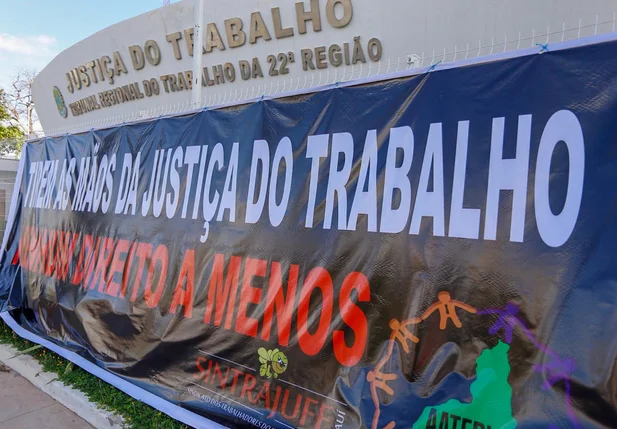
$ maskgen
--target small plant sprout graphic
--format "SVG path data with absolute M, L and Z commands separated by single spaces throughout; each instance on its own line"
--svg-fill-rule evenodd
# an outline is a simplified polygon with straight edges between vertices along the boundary
M 288 359 L 282 352 L 277 349 L 271 350 L 267 350 L 262 347 L 258 351 L 260 365 L 260 375 L 263 377 L 272 378 L 270 377 L 278 378 L 278 376 L 286 371 L 288 364 Z

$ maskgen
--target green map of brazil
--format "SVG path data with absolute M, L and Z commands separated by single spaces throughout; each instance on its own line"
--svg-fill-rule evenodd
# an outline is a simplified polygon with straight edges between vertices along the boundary
M 508 359 L 509 345 L 500 342 L 495 348 L 484 350 L 477 360 L 476 379 L 471 386 L 472 402 L 467 404 L 454 399 L 440 405 L 426 408 L 417 422 L 413 425 L 413 429 L 512 429 L 516 427 L 516 421 L 513 417 L 511 408 L 512 390 L 508 382 L 510 367 Z

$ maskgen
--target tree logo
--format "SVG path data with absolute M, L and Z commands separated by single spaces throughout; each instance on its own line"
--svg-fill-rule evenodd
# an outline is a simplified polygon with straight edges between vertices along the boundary
M 55 86 L 54 85 L 53 92 L 53 93 L 56 105 L 59 113 L 63 118 L 67 118 L 68 114 L 68 111 L 62 94 L 59 88 Z
M 259 361 L 261 363 L 260 374 L 263 377 L 272 378 L 270 377 L 278 378 L 278 376 L 286 371 L 288 364 L 288 359 L 282 352 L 277 349 L 271 350 L 267 350 L 263 348 L 258 349 Z

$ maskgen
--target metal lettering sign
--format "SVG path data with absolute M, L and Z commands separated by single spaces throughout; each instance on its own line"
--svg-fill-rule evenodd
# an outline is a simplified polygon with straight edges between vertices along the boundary
M 529 0 L 505 5 L 478 0 L 464 3 L 454 0 L 442 0 L 437 3 L 416 3 L 405 0 L 389 0 L 388 4 L 367 0 L 310 0 L 281 2 L 277 0 L 205 0 L 201 42 L 203 46 L 202 67 L 198 67 L 203 92 L 197 101 L 192 99 L 194 76 L 194 0 L 184 0 L 109 27 L 63 52 L 42 71 L 34 83 L 33 91 L 39 117 L 44 130 L 49 135 L 88 130 L 200 108 L 258 99 L 263 96 L 296 91 L 448 62 L 534 46 L 538 43 L 551 43 L 608 31 L 613 28 L 614 4 L 613 0 L 594 0 L 564 8 L 556 8 Z M 66 111 L 58 109 L 56 103 L 60 96 L 65 101 Z M 528 13 L 532 8 L 534 12 L 532 21 Z

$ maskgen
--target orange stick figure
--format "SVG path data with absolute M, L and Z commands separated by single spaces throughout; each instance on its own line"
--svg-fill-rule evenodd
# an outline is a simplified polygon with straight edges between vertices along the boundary
M 398 320 L 394 319 L 391 320 L 389 325 L 393 332 L 391 338 L 393 340 L 397 340 L 401 345 L 406 353 L 410 352 L 409 348 L 408 341 L 410 341 L 416 344 L 419 343 L 419 338 L 409 331 L 408 327 L 417 324 L 423 320 L 420 318 L 412 318 L 414 319 L 407 320 L 400 322 Z
M 397 375 L 393 374 L 383 373 L 382 370 L 392 357 L 394 346 L 397 341 L 401 344 L 406 353 L 409 353 L 408 339 L 414 343 L 419 343 L 419 338 L 409 331 L 408 327 L 421 322 L 422 318 L 415 318 L 399 322 L 393 318 L 389 325 L 392 331 L 388 344 L 387 352 L 383 359 L 376 365 L 375 369 L 367 374 L 367 380 L 370 385 L 371 396 L 375 407 L 371 429 L 378 429 L 379 425 L 379 419 L 381 414 L 380 403 L 377 389 L 381 389 L 391 396 L 394 396 L 394 390 L 387 385 L 387 381 L 392 381 L 397 379 Z M 384 429 L 394 429 L 396 424 L 393 420 L 384 427 Z
M 381 372 L 381 369 L 385 363 L 383 360 L 375 369 L 374 371 L 370 371 L 367 375 L 367 380 L 370 384 L 371 396 L 376 409 L 373 418 L 371 429 L 378 429 L 379 420 L 381 413 L 379 397 L 377 390 L 378 388 L 386 392 L 391 396 L 394 396 L 394 390 L 387 385 L 387 381 L 392 381 L 397 379 L 397 374 L 385 374 Z M 385 429 L 393 429 L 396 425 L 394 421 L 392 421 L 383 428 Z M 386 361 L 391 356 L 386 356 Z
M 371 391 L 371 395 L 376 409 L 375 410 L 371 427 L 371 429 L 378 429 L 378 425 L 381 412 L 379 398 L 377 392 L 377 387 L 375 383 L 369 380 L 370 384 Z M 386 425 L 384 429 L 392 429 L 395 427 L 395 423 L 393 421 Z M 367 375 L 367 379 L 369 378 Z
M 389 383 L 387 382 L 396 380 L 399 377 L 395 374 L 382 373 L 380 369 L 375 369 L 374 371 L 370 371 L 367 375 L 367 381 L 376 389 L 380 389 L 387 393 L 388 395 L 393 396 L 394 392 L 392 388 L 386 384 Z
M 422 315 L 421 319 L 426 320 L 431 314 L 437 310 L 439 310 L 440 318 L 440 330 L 445 330 L 446 328 L 448 319 L 451 319 L 454 324 L 457 328 L 461 328 L 462 324 L 459 319 L 455 309 L 458 307 L 470 313 L 475 314 L 477 310 L 473 307 L 459 301 L 452 300 L 449 292 L 439 292 L 438 297 L 439 301 L 428 308 L 426 312 Z

